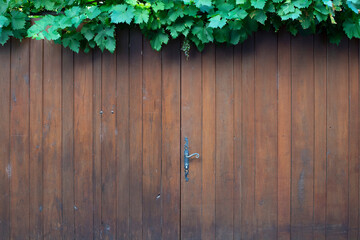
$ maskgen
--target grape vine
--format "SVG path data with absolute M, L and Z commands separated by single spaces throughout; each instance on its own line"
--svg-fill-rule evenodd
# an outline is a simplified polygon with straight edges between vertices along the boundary
M 330 42 L 339 43 L 343 37 L 354 38 L 360 38 L 360 0 L 172 0 L 102 0 L 0 0 L 0 44 L 4 45 L 11 37 L 19 39 L 27 38 L 52 40 L 76 52 L 82 49 L 86 52 L 95 47 L 114 52 L 116 47 L 116 29 L 120 27 L 138 28 L 149 41 L 155 50 L 159 50 L 172 39 L 182 39 L 183 43 L 182 48 L 187 57 L 191 45 L 195 45 L 201 51 L 206 44 L 213 42 L 220 43 L 237 44 L 244 41 L 253 33 L 261 29 L 276 31 L 283 28 L 295 35 L 299 33 L 316 33 L 325 32 Z

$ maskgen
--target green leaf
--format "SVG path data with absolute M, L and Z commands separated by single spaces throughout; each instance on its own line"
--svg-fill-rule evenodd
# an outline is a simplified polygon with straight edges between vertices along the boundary
M 282 20 L 286 20 L 291 19 L 295 20 L 296 19 L 301 15 L 301 11 L 300 10 L 296 8 L 294 12 L 291 12 L 280 16 Z
M 212 17 L 209 19 L 209 23 L 208 27 L 213 28 L 222 28 L 226 23 L 226 19 L 223 18 L 219 15 L 215 15 L 217 16 Z
M 85 39 L 89 41 L 93 39 L 95 35 L 96 25 L 92 25 L 86 24 L 86 26 L 85 24 L 81 30 L 81 34 L 85 37 Z
M 333 2 L 330 0 L 322 0 L 325 5 L 332 8 L 333 6 Z
M 235 9 L 230 12 L 229 13 L 228 15 L 230 19 L 243 19 L 249 14 L 246 11 L 240 8 L 237 8 Z
M 91 6 L 93 7 L 88 8 L 86 14 L 87 17 L 92 20 L 93 19 L 95 18 L 101 14 L 101 10 L 96 6 Z
M 194 1 L 196 6 L 197 7 L 199 8 L 204 6 L 211 7 L 212 5 L 212 1 L 210 0 L 196 0 Z
M 214 39 L 213 34 L 213 29 L 211 28 L 209 28 L 198 25 L 193 28 L 192 33 L 194 35 L 203 43 L 213 42 Z
M 185 30 L 185 26 L 184 23 L 180 22 L 180 23 L 175 24 L 171 26 L 166 27 L 168 28 L 166 29 L 170 31 L 170 34 L 173 39 L 174 39 L 178 37 L 180 33 L 181 32 Z
M 9 40 L 10 36 L 13 36 L 13 34 L 11 30 L 2 30 L 0 33 L 0 44 L 3 45 Z
M 8 1 L 0 0 L 0 15 L 5 13 L 8 8 Z
M 154 2 L 156 3 L 152 5 L 152 7 L 154 11 L 154 12 L 158 12 L 159 11 L 164 10 L 164 3 L 160 2 Z
M 236 0 L 236 4 L 239 5 L 245 4 L 247 1 L 248 0 Z
M 265 5 L 266 1 L 267 0 L 251 0 L 251 4 L 254 8 L 259 9 L 263 9 Z
M 68 47 L 73 51 L 78 53 L 80 48 L 80 42 L 83 38 L 81 34 L 80 33 L 76 33 L 74 34 L 70 34 L 65 36 L 62 41 L 64 47 Z
M 230 36 L 230 43 L 234 45 L 239 44 L 237 43 L 242 42 L 246 40 L 247 39 L 247 35 L 245 31 L 241 30 L 234 30 L 236 31 L 231 31 Z
M 251 18 L 255 19 L 258 22 L 262 24 L 264 24 L 267 19 L 267 16 L 263 10 L 256 10 L 254 11 L 250 14 Z
M 353 37 L 358 38 L 360 38 L 360 25 L 359 20 L 355 21 L 348 19 L 343 24 L 344 31 L 349 38 L 352 39 Z
M 346 2 L 349 8 L 353 11 L 355 12 L 353 13 L 359 14 L 360 5 L 360 1 L 356 0 L 347 0 Z
M 7 27 L 10 23 L 9 19 L 4 16 L 0 16 L 0 29 L 4 27 Z
M 135 11 L 134 19 L 134 23 L 139 24 L 143 23 L 147 23 L 149 19 L 149 11 L 146 9 L 138 9 L 138 7 Z
M 130 24 L 131 22 L 134 17 L 134 13 L 135 11 L 134 7 L 123 4 L 119 4 L 121 5 L 115 5 L 111 10 L 111 22 L 114 23 L 125 23 Z
M 157 33 L 150 41 L 150 45 L 151 43 L 152 48 L 158 51 L 161 50 L 162 45 L 167 43 L 169 40 L 169 36 L 163 31 L 165 30 L 162 30 L 158 32 Z
M 21 29 L 25 27 L 26 20 L 27 15 L 21 12 L 17 11 L 12 11 L 11 13 L 12 19 L 11 17 L 12 25 L 13 29 L 18 30 L 16 29 Z
M 94 39 L 94 40 L 99 47 L 102 51 L 106 48 L 107 49 L 111 52 L 112 51 L 114 51 L 115 47 L 114 48 L 115 43 L 113 43 L 114 36 L 115 26 L 107 27 L 109 26 L 99 26 L 97 30 L 96 29 L 97 33 Z

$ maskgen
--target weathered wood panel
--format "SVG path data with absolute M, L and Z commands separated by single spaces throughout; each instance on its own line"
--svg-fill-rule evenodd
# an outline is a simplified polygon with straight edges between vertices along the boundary
M 338 46 L 327 43 L 323 36 L 297 36 L 259 32 L 239 46 L 208 46 L 201 54 L 193 48 L 188 59 L 180 52 L 180 42 L 173 42 L 160 53 L 154 52 L 138 31 L 118 30 L 120 38 L 117 53 L 95 51 L 75 54 L 50 42 L 27 40 L 21 43 L 13 41 L 0 49 L 0 202 L 0 239 L 264 239 L 357 239 L 359 235 L 359 111 L 359 41 L 345 40 Z M 183 164 L 184 137 L 189 137 L 190 153 L 200 152 L 200 159 L 190 159 L 189 182 L 185 182 Z

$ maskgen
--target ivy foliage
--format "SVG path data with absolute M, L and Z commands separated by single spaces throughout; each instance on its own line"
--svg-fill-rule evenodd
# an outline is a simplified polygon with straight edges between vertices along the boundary
M 352 38 L 360 38 L 360 0 L 173 0 L 109 0 L 103 1 L 95 0 L 0 0 L 0 44 L 5 44 L 11 36 L 19 39 L 28 38 L 53 40 L 76 52 L 80 50 L 88 51 L 92 48 L 98 47 L 102 50 L 106 49 L 113 53 L 116 46 L 116 26 L 121 25 L 140 29 L 149 40 L 154 50 L 159 50 L 171 39 L 181 38 L 185 44 L 183 48 L 188 49 L 193 43 L 200 51 L 209 42 L 236 44 L 245 40 L 250 35 L 260 29 L 277 31 L 281 28 L 285 28 L 294 35 L 300 32 L 311 33 L 326 32 L 330 41 L 337 44 L 345 36 Z

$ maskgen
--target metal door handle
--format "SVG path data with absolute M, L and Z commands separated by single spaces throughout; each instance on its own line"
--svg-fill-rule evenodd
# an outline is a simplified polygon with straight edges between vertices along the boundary
M 190 181 L 189 180 L 188 176 L 189 172 L 189 159 L 194 156 L 196 157 L 194 158 L 198 158 L 201 156 L 197 153 L 194 153 L 189 155 L 189 148 L 188 139 L 189 138 L 185 137 L 184 154 L 184 162 L 185 178 L 186 182 Z

